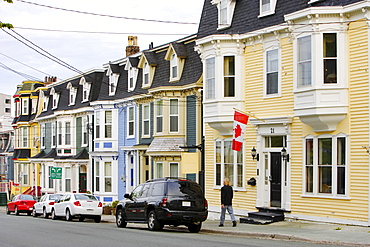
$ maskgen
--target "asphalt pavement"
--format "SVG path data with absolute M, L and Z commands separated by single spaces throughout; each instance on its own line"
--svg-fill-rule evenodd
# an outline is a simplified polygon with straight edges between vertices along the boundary
M 277 222 L 265 225 L 258 225 L 254 224 L 238 223 L 236 227 L 232 227 L 231 221 L 225 221 L 224 227 L 219 227 L 219 220 L 206 220 L 203 224 L 201 231 L 201 233 L 208 234 L 218 234 L 251 238 L 259 238 L 292 241 L 308 242 L 314 244 L 330 244 L 340 246 L 370 246 L 370 227 L 323 223 L 315 222 L 286 219 L 285 221 Z M 102 222 L 115 223 L 115 216 L 111 215 L 102 215 Z M 145 224 L 128 223 L 128 226 L 142 228 L 146 228 Z M 0 206 L 0 212 L 5 213 L 5 206 Z

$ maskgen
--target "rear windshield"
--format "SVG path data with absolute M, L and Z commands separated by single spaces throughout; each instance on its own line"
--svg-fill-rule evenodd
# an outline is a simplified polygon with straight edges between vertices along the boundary
M 54 195 L 50 195 L 49 198 L 51 200 L 56 200 L 61 198 L 63 196 L 59 194 L 52 194 Z
M 170 196 L 189 196 L 199 198 L 203 198 L 203 193 L 201 187 L 196 183 L 191 182 L 187 181 L 176 181 L 172 182 L 169 182 L 168 185 L 168 193 L 166 193 Z
M 92 195 L 86 194 L 76 194 L 75 197 L 76 200 L 90 200 L 97 201 L 96 197 Z
M 20 200 L 35 200 L 34 196 L 30 195 L 20 195 Z

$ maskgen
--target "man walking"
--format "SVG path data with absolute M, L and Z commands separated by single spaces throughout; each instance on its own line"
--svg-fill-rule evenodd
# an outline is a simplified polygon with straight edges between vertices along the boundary
M 233 195 L 233 189 L 230 185 L 230 180 L 227 178 L 225 178 L 224 181 L 224 185 L 221 189 L 221 210 L 220 223 L 219 227 L 223 227 L 224 225 L 225 216 L 226 210 L 227 210 L 231 218 L 233 225 L 234 228 L 237 224 L 233 213 L 232 203 Z

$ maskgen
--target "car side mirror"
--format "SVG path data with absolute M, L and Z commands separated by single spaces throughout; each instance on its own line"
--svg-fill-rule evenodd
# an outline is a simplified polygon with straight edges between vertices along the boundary
M 60 199 L 58 199 L 54 201 L 56 202 L 54 203 L 59 203 L 60 201 Z
M 127 193 L 124 195 L 124 199 L 125 198 L 132 200 L 131 195 Z

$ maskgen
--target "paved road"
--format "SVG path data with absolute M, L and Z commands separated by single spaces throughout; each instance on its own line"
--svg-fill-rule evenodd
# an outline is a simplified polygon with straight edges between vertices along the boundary
M 8 215 L 4 213 L 0 213 L 0 247 L 32 247 L 36 246 L 43 247 L 55 247 L 76 246 L 80 247 L 103 246 L 159 246 L 164 247 L 169 246 L 173 247 L 182 246 L 222 247 L 227 246 L 274 246 L 278 247 L 283 246 L 312 246 L 312 243 L 287 242 L 283 241 L 244 238 L 232 236 L 220 236 L 205 234 L 193 234 L 188 232 L 187 228 L 178 228 L 168 229 L 158 232 L 151 232 L 144 228 L 129 227 L 124 229 L 118 228 L 112 223 L 95 223 L 92 221 L 79 222 L 75 219 L 72 223 L 61 220 L 54 221 L 50 219 L 38 218 L 34 218 L 26 215 L 22 216 Z M 314 245 L 317 246 L 327 246 L 325 245 Z

